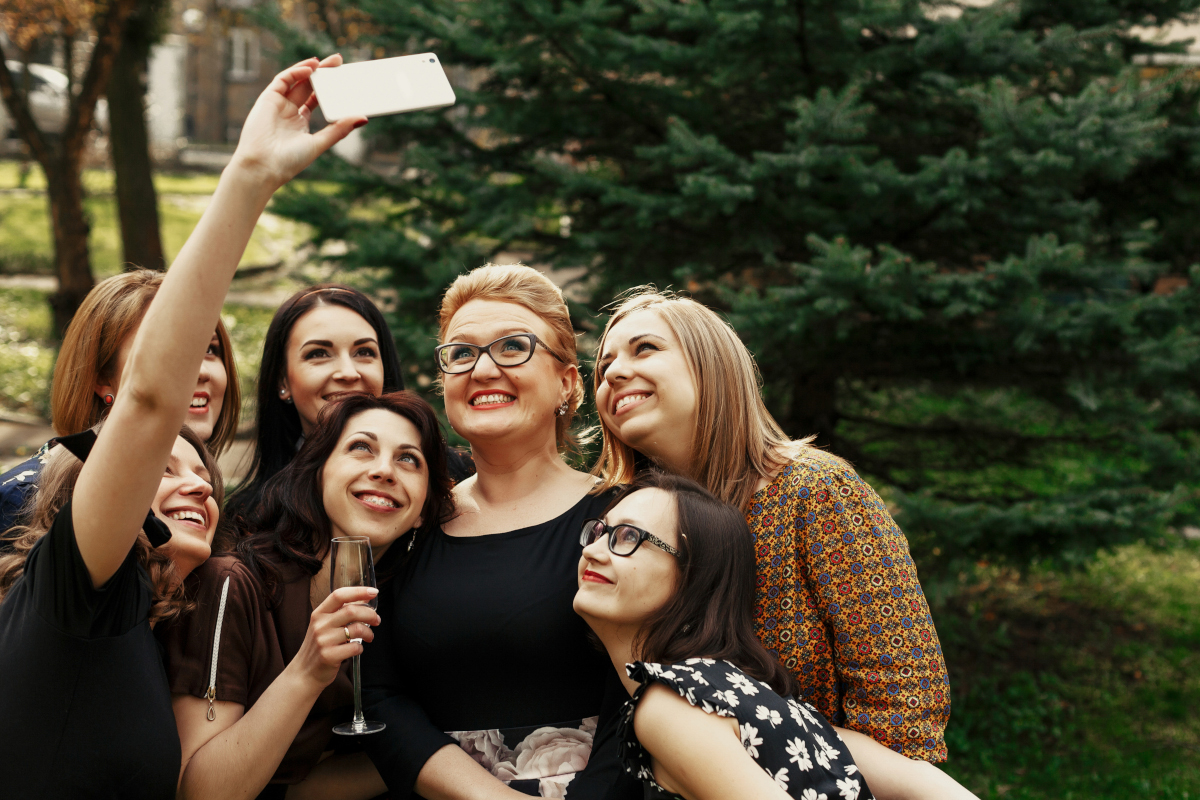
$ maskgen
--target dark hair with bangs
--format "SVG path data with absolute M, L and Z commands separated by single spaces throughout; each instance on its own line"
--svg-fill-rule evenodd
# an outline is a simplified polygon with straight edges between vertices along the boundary
M 315 285 L 296 293 L 282 304 L 273 317 L 264 339 L 261 366 L 257 384 L 256 423 L 256 444 L 252 461 L 244 483 L 229 497 L 228 516 L 248 519 L 262 502 L 266 484 L 296 457 L 296 445 L 303 433 L 300 418 L 294 405 L 286 403 L 279 397 L 280 383 L 287 371 L 287 346 L 291 331 L 298 320 L 315 307 L 330 305 L 346 307 L 361 316 L 375 330 L 383 371 L 383 393 L 394 392 L 405 389 L 395 342 L 383 315 L 370 298 L 357 289 L 345 285 L 328 283 Z
M 640 489 L 659 489 L 672 495 L 676 509 L 679 576 L 674 594 L 644 622 L 633 644 L 633 656 L 643 661 L 670 664 L 697 657 L 729 661 L 752 677 L 765 682 L 782 696 L 798 696 L 798 686 L 792 676 L 761 643 L 754 631 L 753 618 L 756 583 L 756 562 L 752 537 L 741 510 L 718 499 L 692 479 L 653 470 L 643 471 L 609 508 Z
M 332 536 L 331 523 L 323 505 L 322 471 L 352 417 L 379 408 L 408 419 L 418 430 L 429 479 L 420 528 L 400 536 L 377 565 L 377 579 L 386 580 L 399 564 L 411 536 L 420 537 L 438 527 L 452 513 L 451 482 L 447 472 L 446 447 L 437 417 L 431 406 L 413 391 L 401 391 L 378 396 L 352 395 L 323 407 L 316 427 L 292 461 L 264 485 L 262 501 L 245 521 L 248 533 L 237 542 L 235 551 L 272 597 L 276 596 L 284 564 L 295 564 L 311 575 L 319 572 Z

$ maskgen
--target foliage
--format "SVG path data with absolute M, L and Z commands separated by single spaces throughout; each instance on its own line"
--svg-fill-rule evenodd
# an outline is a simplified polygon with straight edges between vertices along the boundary
M 953 757 L 946 768 L 982 798 L 1113 798 L 1126 797 L 1183 798 L 1200 796 L 1200 762 L 1193 756 L 1200 744 L 1200 719 L 1192 712 L 1200 698 L 1200 592 L 1200 549 L 1194 545 L 1163 550 L 1136 543 L 1100 556 L 1086 569 L 1063 574 L 1038 566 L 1022 577 L 994 568 L 974 569 L 959 585 L 951 603 L 935 610 L 954 689 L 953 715 L 947 737 Z
M 294 189 L 278 199 L 275 209 L 315 225 L 318 240 L 346 241 L 345 267 L 388 267 L 401 299 L 395 316 L 401 346 L 412 363 L 428 363 L 433 311 L 443 286 L 466 267 L 516 255 L 559 270 L 579 269 L 577 320 L 584 330 L 598 323 L 593 314 L 619 291 L 649 281 L 681 287 L 725 312 L 759 359 L 770 409 L 794 437 L 813 433 L 885 491 L 924 568 L 952 574 L 955 565 L 979 559 L 1083 558 L 1100 546 L 1156 535 L 1166 526 L 1195 519 L 1200 470 L 1200 243 L 1185 212 L 1197 199 L 1200 86 L 1188 72 L 1138 67 L 1134 57 L 1183 47 L 1146 44 L 1130 30 L 1192 15 L 1198 0 L 1009 0 L 982 6 L 890 0 L 774 3 L 766 0 L 521 2 L 506 0 L 362 0 L 386 53 L 433 51 L 454 68 L 458 105 L 450 111 L 374 119 L 366 130 L 398 161 L 361 171 L 327 158 L 323 174 L 343 183 L 336 196 Z M 288 41 L 298 55 L 314 45 L 296 33 Z
M 34 290 L 9 288 L 0 293 L 0 401 L 5 407 L 49 417 L 49 387 L 56 351 L 51 345 L 52 328 L 49 310 L 44 294 Z

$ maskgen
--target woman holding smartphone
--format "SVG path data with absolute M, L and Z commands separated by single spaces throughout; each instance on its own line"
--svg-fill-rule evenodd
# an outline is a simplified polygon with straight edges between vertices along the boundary
M 307 78 L 318 65 L 315 58 L 279 73 L 248 116 L 237 151 L 204 215 L 167 274 L 136 335 L 118 396 L 83 465 L 70 497 L 45 533 L 22 557 L 21 572 L 0 603 L 0 684 L 20 689 L 0 692 L 0 783 L 10 795 L 25 797 L 108 796 L 162 798 L 173 796 L 179 776 L 180 752 L 165 675 L 150 627 L 155 586 L 138 556 L 144 526 L 174 554 L 206 555 L 219 514 L 204 450 L 178 435 L 195 392 L 195 381 L 242 251 L 271 194 L 362 120 L 344 120 L 310 136 L 306 112 L 313 104 Z M 149 508 L 165 519 L 160 522 L 146 516 Z

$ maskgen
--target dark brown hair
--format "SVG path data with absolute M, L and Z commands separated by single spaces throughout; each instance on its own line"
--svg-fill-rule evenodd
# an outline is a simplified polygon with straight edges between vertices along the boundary
M 640 475 L 609 508 L 636 490 L 654 488 L 669 493 L 674 499 L 678 521 L 677 538 L 679 576 L 673 596 L 644 622 L 632 647 L 635 657 L 644 661 L 670 664 L 697 657 L 729 661 L 752 677 L 765 682 L 782 696 L 799 696 L 795 679 L 761 643 L 754 632 L 753 617 L 756 582 L 756 562 L 752 537 L 740 509 L 721 501 L 691 479 L 650 469 Z
M 231 517 L 242 516 L 248 519 L 262 502 L 266 484 L 296 456 L 296 445 L 302 433 L 301 421 L 294 405 L 286 403 L 279 396 L 280 383 L 286 375 L 288 338 L 296 322 L 315 307 L 333 305 L 349 308 L 363 318 L 375 330 L 383 372 L 383 393 L 394 392 L 405 388 L 396 346 L 383 315 L 371 299 L 357 289 L 339 284 L 319 284 L 297 292 L 282 304 L 275 314 L 266 333 L 256 393 L 256 442 L 251 464 L 244 482 L 232 494 L 227 512 Z
M 295 564 L 310 575 L 317 573 L 328 550 L 332 533 L 331 524 L 323 504 L 322 471 L 351 418 L 366 411 L 380 409 L 392 412 L 410 421 L 418 430 L 429 476 L 429 484 L 422 512 L 422 526 L 393 542 L 384 560 L 378 565 L 377 578 L 383 581 L 399 559 L 391 554 L 407 550 L 406 540 L 413 536 L 420 537 L 438 527 L 452 512 L 451 483 L 447 471 L 445 442 L 435 412 L 428 403 L 413 391 L 400 391 L 379 396 L 353 395 L 327 405 L 321 410 L 318 423 L 292 461 L 264 485 L 261 504 L 253 509 L 246 520 L 247 534 L 237 542 L 236 552 L 266 589 L 269 596 L 276 596 L 284 564 Z
M 14 527 L 6 538 L 12 550 L 0 557 L 0 602 L 22 574 L 29 551 L 51 528 L 57 516 L 71 498 L 84 463 L 62 446 L 56 446 L 51 451 L 35 492 L 21 515 L 29 524 Z M 167 548 L 153 549 L 143 531 L 137 537 L 133 546 L 137 558 L 150 577 L 153 589 L 153 601 L 149 617 L 150 624 L 172 619 L 190 610 L 192 605 L 184 593 L 184 586 Z M 191 429 L 185 425 L 178 434 L 195 449 L 209 473 L 214 498 L 219 509 L 223 498 L 223 482 L 217 462 L 205 445 Z M 224 529 L 219 521 L 213 545 L 215 551 Z

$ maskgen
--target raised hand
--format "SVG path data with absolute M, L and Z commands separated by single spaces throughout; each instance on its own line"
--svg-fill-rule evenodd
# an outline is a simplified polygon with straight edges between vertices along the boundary
M 366 122 L 366 117 L 342 119 L 315 133 L 309 133 L 309 117 L 318 102 L 309 79 L 315 69 L 339 66 L 343 62 L 339 53 L 319 61 L 314 57 L 298 63 L 280 72 L 258 98 L 245 121 L 234 157 L 234 164 L 257 175 L 272 191 L 287 182 L 348 133 Z

